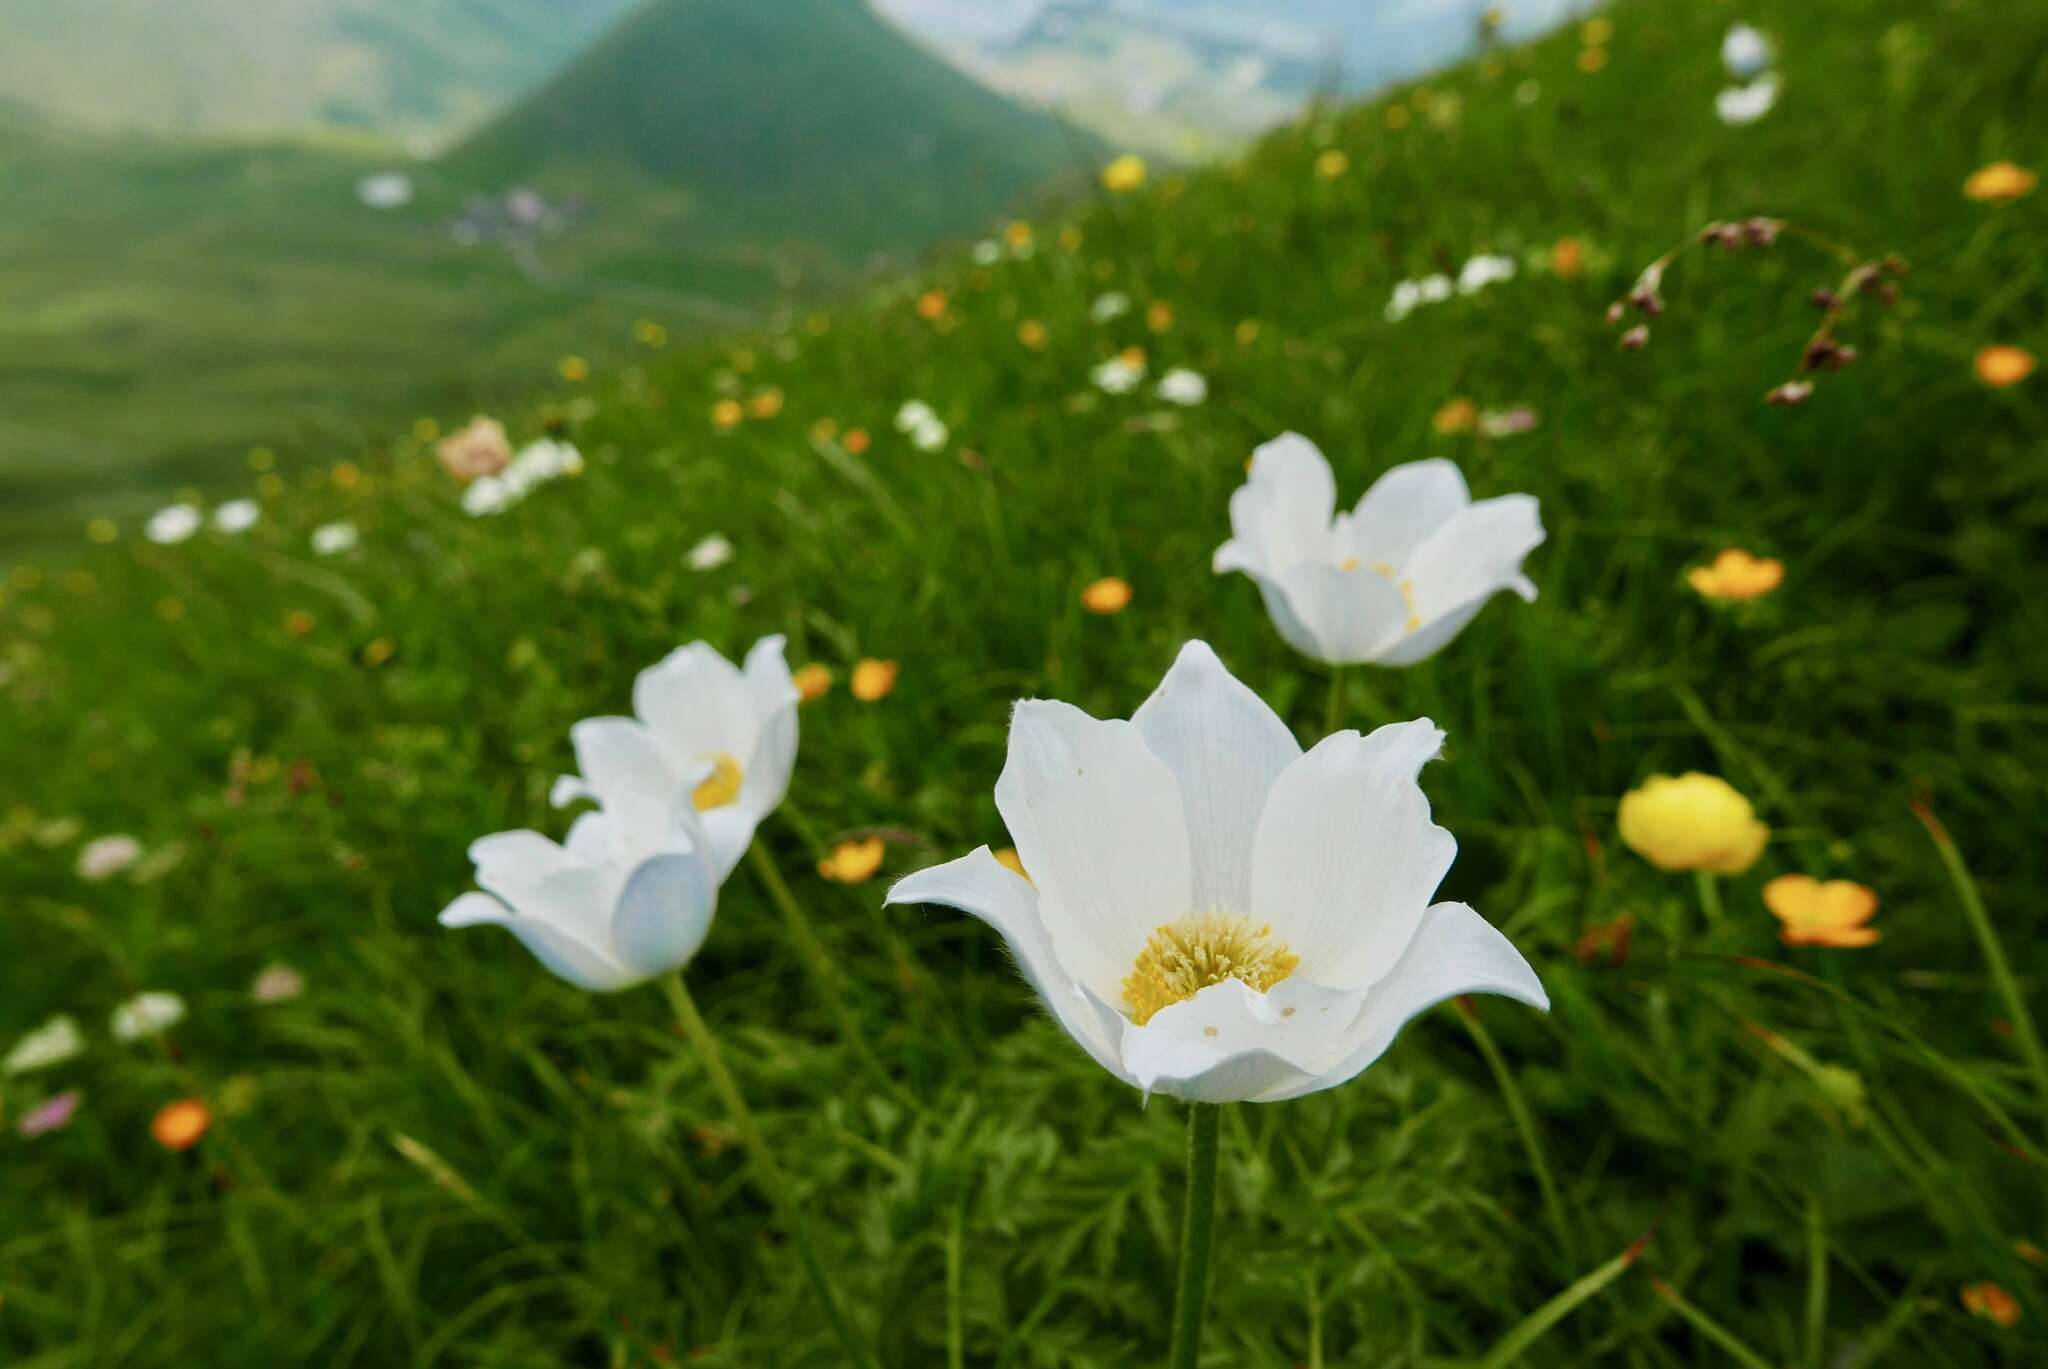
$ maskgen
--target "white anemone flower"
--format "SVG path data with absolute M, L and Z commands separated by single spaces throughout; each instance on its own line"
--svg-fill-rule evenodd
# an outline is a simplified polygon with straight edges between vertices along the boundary
M 80 878 L 94 882 L 105 880 L 135 865 L 143 856 L 145 850 L 136 838 L 127 834 L 111 834 L 93 839 L 81 848 L 76 863 L 76 870 Z
M 1197 406 L 1205 402 L 1208 396 L 1208 382 L 1200 373 L 1186 368 L 1172 368 L 1162 376 L 1156 388 L 1157 396 L 1164 401 L 1186 407 Z
M 1519 493 L 1473 502 L 1457 465 L 1438 458 L 1396 466 L 1381 476 L 1349 513 L 1335 512 L 1335 477 L 1315 444 L 1291 432 L 1256 449 L 1248 481 L 1230 497 L 1232 537 L 1214 553 L 1214 572 L 1243 571 L 1255 581 L 1278 630 L 1293 648 L 1326 664 L 1412 665 L 1434 654 L 1456 636 L 1494 594 L 1509 589 L 1527 601 L 1536 598 L 1536 587 L 1522 572 L 1522 560 L 1545 539 L 1536 498 Z
M 310 541 L 312 550 L 320 556 L 338 555 L 353 549 L 360 543 L 360 533 L 353 523 L 342 521 L 321 525 L 313 530 Z
M 173 545 L 187 540 L 200 530 L 203 521 L 199 508 L 189 503 L 176 503 L 160 509 L 149 518 L 145 525 L 145 534 L 150 541 L 162 545 Z
M 1477 293 L 1488 285 L 1513 279 L 1517 271 L 1517 263 L 1513 257 L 1504 255 L 1478 255 L 1468 260 L 1461 269 L 1456 288 L 1460 294 L 1469 296 Z
M 1122 395 L 1136 388 L 1144 378 L 1145 368 L 1142 363 L 1135 363 L 1121 354 L 1098 364 L 1091 372 L 1091 379 L 1098 388 L 1111 395 Z
M 238 498 L 220 505 L 214 512 L 212 521 L 216 529 L 226 534 L 241 534 L 254 526 L 260 517 L 260 506 L 254 499 Z
M 142 992 L 118 1006 L 110 1018 L 110 1030 L 116 1039 L 123 1042 L 131 1042 L 156 1036 L 174 1026 L 186 1016 L 186 1004 L 180 996 L 168 991 Z
M 1723 123 L 1732 126 L 1745 126 L 1759 121 L 1774 107 L 1780 84 L 1775 73 L 1767 73 L 1746 85 L 1725 88 L 1716 94 L 1716 113 Z
M 1769 42 L 1759 30 L 1745 23 L 1737 23 L 1730 28 L 1724 38 L 1721 48 L 1721 58 L 1728 71 L 1738 79 L 1747 80 L 1769 67 L 1772 55 Z
M 485 475 L 477 478 L 464 488 L 460 504 L 465 513 L 473 517 L 495 516 L 510 507 L 522 496 L 506 480 L 496 475 Z
M 1052 1016 L 1103 1067 L 1135 1088 L 1202 1102 L 1281 1101 L 1344 1083 L 1376 1061 L 1411 1017 L 1454 995 L 1487 991 L 1547 1009 L 1543 986 L 1515 947 L 1466 904 L 1430 902 L 1456 854 L 1455 838 L 1433 822 L 1416 773 L 1438 753 L 1443 734 L 1427 719 L 1335 734 L 1304 754 L 1284 722 L 1199 642 L 1189 642 L 1158 689 L 1130 720 L 1098 720 L 1064 703 L 1026 700 L 1017 706 L 995 799 L 1029 879 L 1003 866 L 986 848 L 898 882 L 889 903 L 940 903 L 973 914 L 997 930 Z
M 686 555 L 687 564 L 691 569 L 701 572 L 708 572 L 728 564 L 733 558 L 735 551 L 732 543 L 721 534 L 714 533 L 705 537 L 690 548 Z
M 739 669 L 706 642 L 688 644 L 638 675 L 633 690 L 634 717 L 599 717 L 578 722 L 570 731 L 581 775 L 561 777 L 551 793 L 557 807 L 592 798 L 608 811 L 636 805 L 682 810 L 702 821 L 715 880 L 722 883 L 745 852 L 759 823 L 782 802 L 789 786 L 798 745 L 797 692 L 784 656 L 785 638 L 773 634 L 755 643 Z
M 1090 305 L 1090 318 L 1097 323 L 1108 323 L 1129 312 L 1132 304 L 1129 296 L 1121 292 L 1107 292 L 1097 297 Z
M 67 1061 L 84 1052 L 86 1041 L 76 1019 L 65 1013 L 52 1017 L 22 1038 L 0 1062 L 0 1075 L 13 1076 L 47 1068 Z
M 502 832 L 480 838 L 468 848 L 482 892 L 466 892 L 438 916 L 443 927 L 498 926 L 514 934 L 550 973 L 580 988 L 601 993 L 625 989 L 686 964 L 703 944 L 715 913 L 718 883 L 707 859 L 707 842 L 692 813 L 663 805 L 631 804 L 579 815 L 561 845 L 533 831 Z

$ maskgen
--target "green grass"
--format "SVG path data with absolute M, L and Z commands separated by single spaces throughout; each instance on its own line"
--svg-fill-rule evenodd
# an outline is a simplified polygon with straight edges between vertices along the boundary
M 2048 1105 L 2014 1040 L 1979 925 L 1994 930 L 2024 996 L 2043 982 L 2048 426 L 2038 384 L 1987 392 L 1969 358 L 1993 340 L 2044 350 L 2043 194 L 2000 208 L 1963 200 L 1963 175 L 1993 157 L 2035 158 L 2028 121 L 2048 92 L 2042 24 L 1992 5 L 1754 3 L 1784 52 L 1781 107 L 1749 130 L 1713 121 L 1722 7 L 1646 0 L 1617 7 L 1610 63 L 1579 75 L 1574 34 L 1429 83 L 1461 116 L 1387 131 L 1380 105 L 1316 116 L 1230 166 L 1073 212 L 1083 244 L 986 269 L 959 263 L 808 328 L 601 370 L 573 434 L 592 466 L 496 520 L 466 520 L 427 456 L 393 439 L 360 485 L 277 498 L 251 537 L 156 548 L 127 535 L 74 572 L 14 576 L 0 619 L 7 827 L 0 993 L 9 1034 L 70 1010 L 96 1038 L 79 1063 L 1 1085 L 8 1119 L 60 1086 L 88 1093 L 69 1130 L 7 1147 L 0 1215 L 0 1356 L 20 1365 L 840 1365 L 787 1235 L 748 1183 L 716 1095 L 653 989 L 594 999 L 551 981 L 506 937 L 438 930 L 473 834 L 563 821 L 544 805 L 572 720 L 624 708 L 633 672 L 679 641 L 790 633 L 794 660 L 900 659 L 901 683 L 878 705 L 836 692 L 805 710 L 796 785 L 763 836 L 817 925 L 869 1048 L 917 1108 L 872 1085 L 750 870 L 735 875 L 689 983 L 793 1178 L 840 1293 L 887 1366 L 1158 1364 L 1168 1336 L 1183 1150 L 1181 1109 L 1116 1085 L 1043 1018 L 983 925 L 812 877 L 820 840 L 873 825 L 893 833 L 887 876 L 1003 836 L 990 799 L 1011 699 L 1034 694 L 1126 716 L 1197 634 L 1308 736 L 1320 725 L 1324 678 L 1284 650 L 1247 583 L 1208 572 L 1249 447 L 1287 427 L 1321 441 L 1348 497 L 1395 460 L 1454 455 L 1478 493 L 1537 493 L 1551 538 L 1529 561 L 1538 603 L 1495 602 L 1442 657 L 1409 672 L 1352 671 L 1354 724 L 1429 713 L 1451 736 L 1424 783 L 1461 850 L 1443 896 L 1471 901 L 1527 952 L 1555 1003 L 1547 1018 L 1492 999 L 1418 1020 L 1384 1061 L 1343 1089 L 1224 1116 L 1211 1365 L 1540 1363 L 1978 1366 L 2043 1358 L 2048 1288 L 2013 1242 L 2048 1244 Z M 1643 263 L 1711 217 L 1771 212 L 1916 264 L 1903 305 L 1850 321 L 1863 358 L 1797 410 L 1761 406 L 1813 325 L 1804 298 L 1837 269 L 1799 244 L 1678 266 L 1650 350 L 1624 355 L 1599 315 Z M 1646 773 L 1694 767 L 1728 776 L 1776 830 L 1759 867 L 1722 885 L 1723 920 L 1617 843 L 1616 799 Z M 1865 951 L 1787 951 L 1759 900 L 1763 879 L 1790 870 L 1860 879 L 1881 893 L 1883 941 Z M 1391 284 L 1486 248 L 1542 247 L 1569 233 L 1598 249 L 1584 280 L 1537 273 L 1385 323 Z M 1087 368 L 1128 343 L 1211 376 L 1210 402 L 1155 424 L 1149 400 L 1095 395 Z M 1683 570 L 1731 542 L 1786 559 L 1784 588 L 1744 611 L 1714 612 L 1684 588 Z M 186 994 L 177 1057 L 107 1041 L 103 1021 L 132 985 Z M 150 882 L 80 883 L 77 842 L 114 830 L 184 855 Z M 1431 415 L 1455 396 L 1540 409 L 1536 432 L 1492 442 L 1432 433 Z M 157 1106 L 198 1088 L 222 1116 L 200 1149 L 174 1157 L 147 1136 Z M 1629 913 L 1637 926 L 1626 966 L 1579 963 L 1581 929 Z M 938 407 L 954 445 L 921 454 L 889 428 L 904 398 Z M 774 384 L 781 414 L 717 433 L 712 402 Z M 258 1009 L 245 986 L 278 958 L 306 972 L 304 999 Z M 2020 1301 L 2010 1330 L 1964 1313 L 1958 1290 L 1987 1279 Z M 1079 588 L 1109 572 L 1137 586 L 1122 616 L 1083 615 Z M 362 526 L 361 551 L 316 562 L 306 531 L 339 516 Z M 1983 920 L 1912 810 L 1919 801 L 1955 835 Z M 714 530 L 738 545 L 730 567 L 692 573 L 682 553 Z M 864 457 L 806 436 L 821 417 L 876 434 Z M 1113 287 L 1140 307 L 1108 326 L 1088 322 L 1089 300 Z M 927 285 L 949 291 L 950 333 L 912 307 Z M 1346 177 L 1313 174 L 1324 142 L 1351 154 Z M 1025 317 L 1050 331 L 1042 354 L 1014 340 Z M 515 415 L 529 433 L 559 393 Z

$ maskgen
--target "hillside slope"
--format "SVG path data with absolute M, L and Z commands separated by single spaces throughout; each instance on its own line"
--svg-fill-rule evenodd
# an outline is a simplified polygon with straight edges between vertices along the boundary
M 448 156 L 447 173 L 485 186 L 527 181 L 607 202 L 623 184 L 650 183 L 690 199 L 684 231 L 698 241 L 759 242 L 791 237 L 823 244 L 855 261 L 977 226 L 1056 177 L 1087 172 L 1093 141 L 977 85 L 876 17 L 863 0 L 652 0 L 546 86 Z
M 1343 1088 L 1223 1115 L 1209 1365 L 1519 1365 L 1535 1369 L 2048 1364 L 2048 1072 L 2031 1021 L 2048 975 L 2048 414 L 2043 373 L 1972 365 L 1992 343 L 2048 356 L 2048 191 L 1975 200 L 1964 181 L 2001 158 L 2041 171 L 2048 21 L 2038 7 L 1894 0 L 1748 0 L 1777 52 L 1778 106 L 1742 128 L 1715 117 L 1730 6 L 1634 0 L 1587 27 L 1278 132 L 1238 162 L 1074 208 L 827 314 L 611 366 L 501 412 L 517 441 L 560 430 L 588 467 L 483 517 L 411 435 L 333 452 L 318 484 L 265 494 L 255 526 L 158 546 L 127 518 L 77 566 L 16 568 L 0 598 L 0 1049 L 62 1012 L 85 1041 L 77 1057 L 0 1077 L 0 1362 L 50 1366 L 842 1366 L 796 1242 L 750 1183 L 761 1166 L 656 988 L 595 997 L 550 979 L 508 935 L 437 927 L 480 833 L 569 827 L 548 801 L 573 720 L 625 711 L 637 669 L 700 637 L 734 657 L 771 631 L 839 682 L 803 708 L 793 784 L 758 838 L 801 908 L 792 920 L 748 862 L 729 881 L 689 984 L 801 1202 L 817 1251 L 881 1369 L 1117 1369 L 1166 1363 L 1186 1141 L 1181 1108 L 1113 1081 L 1046 1016 L 987 925 L 944 909 L 881 906 L 895 876 L 1010 836 L 991 798 L 1020 696 L 1128 718 L 1187 639 L 1201 637 L 1305 739 L 1427 715 L 1449 738 L 1420 779 L 1458 852 L 1439 893 L 1496 923 L 1542 975 L 1547 1015 L 1490 997 L 1430 1012 Z M 1211 571 L 1253 445 L 1291 428 L 1322 444 L 1345 504 L 1397 461 L 1452 458 L 1476 495 L 1534 494 L 1549 538 L 1526 563 L 1537 599 L 1497 598 L 1434 660 L 1333 676 L 1285 648 L 1252 584 Z M 1658 870 L 1620 840 L 1618 800 L 1652 773 L 1724 776 L 1772 831 L 1754 866 L 1725 876 Z M 1895 307 L 1859 295 L 1843 329 L 1861 356 L 1793 408 L 1764 405 L 1814 331 L 1813 291 L 1845 277 L 1837 249 L 1913 264 Z M 1683 255 L 1640 352 L 1602 320 L 1642 267 L 1714 219 L 1768 214 L 1796 224 L 1770 247 Z M 1764 890 L 1787 874 L 1866 884 L 1879 900 L 1870 945 L 1788 945 Z M 1687 576 L 1733 546 L 1782 561 L 1782 582 L 1745 602 L 1706 599 Z M 164 1040 L 119 1042 L 108 1020 L 137 989 L 180 993 L 190 1010 Z M 151 1138 L 159 1107 L 200 1096 L 215 1129 L 175 1153 Z M 842 838 L 882 845 L 874 879 L 829 883 L 817 863 Z M 862 657 L 896 661 L 893 693 L 856 699 L 845 682 Z M 1134 590 L 1119 614 L 1088 612 L 1083 587 L 1114 574 Z M 87 840 L 120 833 L 147 854 L 111 875 Z M 1400 290 L 1480 258 L 1491 285 Z M 1159 394 L 1170 367 L 1207 376 L 1204 403 Z M 897 429 L 910 399 L 942 421 Z
M 0 95 L 87 127 L 138 129 L 160 134 L 356 133 L 432 141 L 466 130 L 547 76 L 628 10 L 635 0 L 305 0 L 252 4 L 244 0 L 90 0 L 54 4 L 39 0 L 0 0 Z

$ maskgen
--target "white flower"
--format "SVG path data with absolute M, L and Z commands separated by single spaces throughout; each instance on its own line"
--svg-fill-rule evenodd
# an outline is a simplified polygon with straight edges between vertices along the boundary
M 1517 272 L 1517 264 L 1513 257 L 1502 255 L 1479 255 L 1468 260 L 1461 269 L 1456 288 L 1461 295 L 1471 295 L 1491 284 L 1512 279 Z
M 190 503 L 177 503 L 162 508 L 150 517 L 145 525 L 145 535 L 153 542 L 163 545 L 180 543 L 192 537 L 201 527 L 202 519 L 199 509 Z
M 1127 313 L 1131 307 L 1131 302 L 1128 296 L 1121 292 L 1107 292 L 1097 297 L 1090 306 L 1090 315 L 1092 320 L 1097 323 L 1111 322 Z
M 734 553 L 733 544 L 722 535 L 714 533 L 702 539 L 691 548 L 685 557 L 691 569 L 703 572 L 719 568 L 732 560 Z
M 1310 441 L 1290 432 L 1256 449 L 1249 479 L 1229 500 L 1233 537 L 1214 554 L 1215 572 L 1243 571 L 1255 581 L 1279 632 L 1298 651 L 1329 664 L 1409 665 L 1431 656 L 1451 640 L 1495 593 L 1506 589 L 1533 601 L 1537 588 L 1521 572 L 1522 559 L 1544 539 L 1536 498 L 1521 493 L 1473 502 L 1457 466 L 1441 458 L 1401 465 L 1384 472 L 1349 513 L 1335 513 L 1335 483 L 1329 464 Z
M 95 882 L 105 880 L 135 864 L 143 856 L 143 847 L 137 839 L 127 834 L 112 834 L 94 839 L 81 848 L 76 863 L 76 871 L 80 878 Z
M 239 534 L 254 526 L 260 516 L 260 507 L 254 499 L 239 498 L 220 505 L 214 512 L 212 521 L 217 530 L 230 534 Z
M 22 1038 L 0 1063 L 0 1075 L 13 1076 L 50 1067 L 75 1057 L 85 1049 L 85 1039 L 75 1019 L 68 1015 L 60 1014 L 52 1017 Z
M 1328 737 L 1304 755 L 1286 725 L 1200 642 L 1190 642 L 1158 689 L 1130 721 L 1100 721 L 1064 703 L 1028 700 L 1017 705 L 995 801 L 1030 879 L 1006 869 L 985 848 L 897 883 L 889 903 L 944 903 L 995 927 L 1052 1016 L 1104 1068 L 1138 1089 L 1200 1101 L 1280 1101 L 1344 1083 L 1378 1059 L 1410 1017 L 1455 994 L 1491 991 L 1546 1009 L 1545 991 L 1521 955 L 1469 906 L 1429 901 L 1456 856 L 1455 838 L 1434 823 L 1415 775 L 1439 751 L 1442 735 L 1427 719 Z
M 687 809 L 631 802 L 578 816 L 562 845 L 532 831 L 510 831 L 482 837 L 468 848 L 482 892 L 463 893 L 439 915 L 441 925 L 452 928 L 494 924 L 512 932 L 551 973 L 585 990 L 607 992 L 626 988 L 687 963 L 703 943 L 716 910 L 717 884 L 706 859 L 703 829 Z
M 1748 24 L 1738 23 L 1730 28 L 1724 38 L 1721 49 L 1721 58 L 1728 71 L 1738 79 L 1746 80 L 1763 71 L 1771 62 L 1771 50 L 1768 41 L 1760 31 Z
M 383 210 L 401 207 L 413 198 L 413 185 L 409 176 L 402 172 L 392 171 L 372 174 L 360 179 L 357 186 L 358 199 L 367 207 Z
M 909 433 L 912 443 L 922 451 L 935 452 L 944 448 L 948 442 L 950 433 L 946 424 L 932 414 L 913 427 Z
M 980 265 L 993 265 L 1002 258 L 1002 245 L 993 239 L 985 239 L 976 243 L 971 254 L 974 262 Z
M 1119 354 L 1099 364 L 1091 372 L 1091 381 L 1107 394 L 1118 395 L 1130 392 L 1144 379 L 1145 369 L 1143 363 L 1135 363 Z
M 498 476 L 488 475 L 479 477 L 466 486 L 461 497 L 461 508 L 473 517 L 491 516 L 502 512 L 517 502 L 520 496 L 507 481 Z
M 1172 368 L 1162 376 L 1156 388 L 1156 392 L 1161 400 L 1183 406 L 1196 406 L 1204 403 L 1208 395 L 1208 383 L 1201 374 L 1186 368 Z
M 1436 303 L 1449 299 L 1453 291 L 1453 283 L 1449 277 L 1439 272 L 1420 279 L 1417 283 L 1418 295 L 1422 303 Z
M 607 812 L 633 807 L 673 808 L 702 821 L 709 845 L 708 856 L 716 882 L 723 883 L 751 842 L 756 826 L 781 803 L 790 783 L 798 743 L 797 692 L 784 657 L 785 638 L 775 634 L 759 640 L 747 654 L 743 671 L 703 641 L 681 647 L 637 677 L 633 692 L 634 717 L 600 717 L 578 722 L 570 732 L 581 776 L 564 776 L 555 783 L 551 800 L 559 807 L 587 798 L 599 801 Z
M 351 522 L 342 521 L 322 525 L 314 529 L 311 535 L 311 548 L 317 555 L 328 556 L 344 553 L 356 547 L 361 539 L 358 530 Z
M 175 1025 L 186 1016 L 186 1004 L 177 994 L 164 991 L 153 991 L 139 994 L 117 1007 L 110 1020 L 110 1030 L 118 1041 L 130 1042 L 158 1035 Z
M 898 410 L 894 422 L 898 431 L 908 433 L 922 425 L 938 421 L 935 411 L 922 400 L 912 399 L 904 402 Z
M 1725 88 L 1716 94 L 1716 112 L 1721 121 L 1731 126 L 1744 126 L 1760 120 L 1774 107 L 1780 84 L 1775 73 L 1767 73 L 1746 85 Z
M 572 444 L 552 439 L 541 439 L 526 446 L 508 463 L 501 478 L 515 498 L 553 480 L 581 474 L 585 463 L 580 451 Z

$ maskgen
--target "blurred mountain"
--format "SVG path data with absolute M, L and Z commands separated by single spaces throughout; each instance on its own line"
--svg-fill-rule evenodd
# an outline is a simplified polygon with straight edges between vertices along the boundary
M 1511 40 L 1530 37 L 1596 0 L 1265 0 L 1253 6 L 1233 0 L 874 0 L 891 20 L 991 87 L 1059 112 L 1119 143 L 1188 156 L 1236 144 L 1285 119 L 1318 94 L 1355 96 L 1445 65 L 1470 53 L 1479 41 L 1485 14 L 1496 12 L 1495 36 Z
M 822 246 L 850 262 L 873 254 L 920 249 L 938 236 L 978 227 L 1056 179 L 1079 180 L 1099 154 L 1097 143 L 1046 112 L 1028 109 L 990 90 L 914 43 L 859 0 L 651 0 L 540 90 L 452 152 L 442 165 L 449 176 L 487 188 L 527 182 L 552 195 L 585 197 L 602 213 L 606 205 L 644 193 L 680 200 L 683 236 L 694 244 L 795 242 Z
M 87 127 L 146 129 L 155 133 L 254 134 L 373 131 L 426 145 L 472 127 L 553 72 L 614 23 L 637 0 L 58 0 L 0 0 L 0 96 Z

